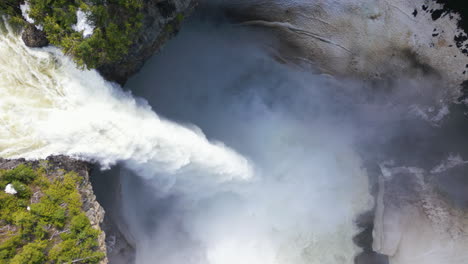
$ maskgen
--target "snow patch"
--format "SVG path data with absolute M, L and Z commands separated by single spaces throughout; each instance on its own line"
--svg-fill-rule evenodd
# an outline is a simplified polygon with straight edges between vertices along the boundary
M 95 28 L 88 19 L 89 13 L 85 12 L 80 9 L 79 8 L 76 14 L 77 18 L 77 23 L 74 25 L 72 25 L 73 30 L 77 31 L 78 32 L 82 32 L 83 36 L 83 37 L 87 37 L 93 34 L 94 28 Z
M 25 1 L 24 4 L 20 4 L 20 8 L 22 13 L 23 18 L 28 22 L 32 24 L 35 24 L 35 20 L 33 19 L 29 16 L 30 6 L 28 1 Z M 43 27 L 40 25 L 35 25 L 36 28 L 40 30 L 43 30 Z
M 14 188 L 12 184 L 8 184 L 5 189 L 5 192 L 9 194 L 17 194 L 17 192 Z
M 30 7 L 28 2 L 26 1 L 25 0 L 24 4 L 21 4 L 20 7 L 22 14 L 23 18 L 28 22 L 34 24 L 35 22 L 35 20 L 30 17 L 29 14 Z

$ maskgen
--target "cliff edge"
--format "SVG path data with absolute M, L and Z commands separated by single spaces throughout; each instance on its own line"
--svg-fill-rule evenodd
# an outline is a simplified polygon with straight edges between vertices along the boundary
M 12 160 L 0 159 L 0 263 L 107 263 L 105 235 L 101 228 L 104 218 L 104 210 L 96 200 L 89 178 L 90 163 L 75 160 L 65 156 L 53 156 L 44 160 L 28 161 L 21 159 Z

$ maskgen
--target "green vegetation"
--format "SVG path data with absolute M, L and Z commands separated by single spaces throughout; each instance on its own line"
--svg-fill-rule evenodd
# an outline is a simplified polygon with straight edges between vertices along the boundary
M 104 257 L 104 253 L 98 251 L 98 241 L 99 231 L 92 227 L 89 220 L 83 212 L 81 198 L 77 188 L 82 179 L 74 172 L 64 173 L 54 177 L 47 177 L 44 168 L 35 170 L 25 165 L 19 165 L 14 169 L 6 171 L 0 171 L 0 188 L 4 189 L 7 184 L 11 183 L 17 192 L 15 195 L 9 194 L 0 189 L 0 264 L 78 263 L 97 263 Z
M 6 14 L 11 16 L 15 16 L 20 14 L 20 12 L 19 5 L 21 1 L 19 0 L 2 0 L 0 3 L 0 10 L 4 12 Z
M 29 0 L 30 9 L 29 16 L 34 19 L 36 25 L 42 25 L 50 43 L 63 49 L 65 53 L 71 55 L 79 66 L 87 68 L 96 68 L 104 64 L 115 62 L 120 60 L 123 56 L 127 54 L 132 43 L 136 35 L 142 24 L 142 16 L 141 11 L 143 4 L 143 0 Z M 95 27 L 93 34 L 85 39 L 80 32 L 73 31 L 72 27 L 77 21 L 76 12 L 80 9 L 88 15 L 88 19 Z M 7 13 L 11 18 L 11 22 L 18 23 L 22 20 L 19 6 L 20 0 L 2 0 L 0 4 L 0 12 Z

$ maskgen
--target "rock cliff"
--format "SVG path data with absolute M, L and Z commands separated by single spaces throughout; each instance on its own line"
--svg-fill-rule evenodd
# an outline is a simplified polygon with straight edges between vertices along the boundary
M 44 160 L 28 161 L 21 159 L 8 160 L 0 158 L 0 171 L 9 171 L 21 165 L 24 165 L 33 169 L 42 169 L 46 178 L 50 181 L 63 177 L 66 173 L 73 172 L 77 174 L 80 178 L 77 189 L 80 197 L 81 209 L 85 214 L 89 220 L 92 227 L 93 228 L 99 231 L 98 239 L 98 249 L 95 251 L 105 254 L 106 252 L 105 233 L 101 231 L 101 226 L 104 220 L 104 210 L 96 200 L 89 178 L 89 173 L 92 165 L 84 161 L 80 161 L 64 156 L 53 156 Z M 34 199 L 36 193 L 42 196 L 43 191 L 40 187 L 35 187 L 31 200 L 31 204 L 37 203 L 41 198 Z M 0 222 L 0 229 L 1 229 L 8 225 L 4 222 Z M 107 257 L 103 257 L 100 263 L 107 263 Z M 11 236 L 17 234 L 13 232 L 9 235 Z M 48 239 L 53 241 L 53 236 Z M 61 242 L 58 239 L 56 243 Z
M 116 82 L 122 85 L 126 82 L 128 78 L 139 71 L 145 62 L 149 58 L 162 47 L 165 42 L 177 33 L 186 16 L 190 14 L 197 3 L 193 0 L 159 0 L 155 1 L 142 1 L 143 6 L 135 19 L 140 23 L 141 21 L 141 27 L 135 28 L 136 32 L 129 40 L 131 44 L 128 49 L 126 55 L 124 51 L 120 51 L 118 55 L 125 54 L 120 59 L 99 63 L 97 68 L 103 77 L 110 81 Z M 48 45 L 50 39 L 54 39 L 58 36 L 50 36 L 39 30 L 43 26 L 34 25 L 28 22 L 24 28 L 22 35 L 25 44 L 30 47 L 43 47 Z M 104 5 L 104 7 L 110 15 L 115 16 L 122 12 L 128 11 L 123 7 L 118 7 L 114 4 Z M 100 61 L 100 53 L 110 51 L 112 46 L 108 46 L 106 50 L 91 50 L 91 53 L 97 58 L 92 58 L 88 61 Z M 24 11 L 22 15 L 27 20 L 27 11 Z M 67 54 L 73 53 L 62 47 Z M 125 38 L 119 32 L 118 37 Z M 127 39 L 117 41 L 122 42 Z M 91 49 L 99 49 L 97 48 L 91 47 Z M 56 27 L 60 27 L 57 23 Z M 82 61 L 81 57 L 78 61 Z
M 117 82 L 122 85 L 126 82 L 128 78 L 139 71 L 143 66 L 145 62 L 149 58 L 162 47 L 164 43 L 177 33 L 185 17 L 189 15 L 196 4 L 195 0 L 164 0 L 162 1 L 144 1 L 143 16 L 143 25 L 128 53 L 123 59 L 116 63 L 108 64 L 102 66 L 98 69 L 102 76 L 108 80 Z
M 240 0 L 235 3 L 228 1 L 222 1 L 230 17 L 243 25 L 259 27 L 273 33 L 278 39 L 278 44 L 272 44 L 277 51 L 274 55 L 281 61 L 310 65 L 332 75 L 374 80 L 383 79 L 408 78 L 422 80 L 431 77 L 444 80 L 448 84 L 445 92 L 450 99 L 455 99 L 459 96 L 460 84 L 466 80 L 468 60 L 466 47 L 468 38 L 464 30 L 460 14 L 437 2 L 454 2 L 425 0 L 409 1 L 366 0 L 360 1 L 298 1 L 294 3 L 287 1 Z
M 414 167 L 383 167 L 382 174 L 379 180 L 379 189 L 377 197 L 376 216 L 374 220 L 373 249 L 377 252 L 389 256 L 389 264 L 402 264 L 409 263 L 416 264 L 463 263 L 468 257 L 466 250 L 468 243 L 468 214 L 466 206 L 460 197 L 451 197 L 451 193 L 444 191 L 440 181 L 447 182 L 447 176 L 452 177 L 466 169 L 465 164 L 461 163 L 456 164 L 452 162 L 450 165 L 444 164 L 429 171 Z M 457 180 L 457 185 L 466 185 L 466 180 Z

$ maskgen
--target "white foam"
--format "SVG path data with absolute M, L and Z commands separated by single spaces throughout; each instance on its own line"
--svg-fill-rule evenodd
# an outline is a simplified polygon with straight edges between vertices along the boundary
M 162 172 L 175 176 L 200 175 L 200 179 L 206 179 L 211 182 L 249 179 L 252 175 L 252 169 L 248 160 L 229 148 L 218 142 L 211 142 L 197 129 L 192 129 L 161 118 L 141 99 L 136 99 L 116 86 L 104 81 L 95 71 L 81 71 L 55 48 L 36 50 L 28 49 L 17 36 L 10 34 L 0 35 L 0 156 L 6 158 L 24 157 L 30 159 L 44 158 L 50 155 L 62 154 L 88 160 L 98 161 L 102 166 L 107 167 L 121 161 L 138 170 L 144 177 L 151 178 L 156 173 Z
M 24 157 L 30 159 L 43 158 L 53 154 L 62 154 L 98 162 L 106 168 L 120 161 L 127 168 L 145 179 L 146 185 L 167 176 L 170 195 L 177 195 L 180 203 L 173 215 L 168 212 L 159 223 L 162 234 L 157 234 L 154 241 L 138 240 L 138 263 L 152 263 L 156 257 L 167 263 L 181 263 L 189 256 L 192 263 L 227 264 L 231 263 L 306 264 L 351 264 L 359 250 L 351 240 L 357 232 L 355 216 L 370 207 L 366 172 L 361 168 L 361 161 L 348 140 L 332 136 L 335 127 L 317 123 L 313 131 L 296 120 L 288 120 L 280 115 L 268 117 L 249 126 L 252 143 L 259 146 L 261 169 L 253 168 L 249 160 L 219 142 L 209 141 L 198 128 L 183 126 L 160 117 L 142 100 L 105 81 L 95 71 L 79 71 L 71 61 L 54 48 L 38 50 L 27 49 L 18 37 L 8 34 L 0 36 L 0 156 L 10 158 Z M 201 245 L 206 262 L 197 262 L 197 256 L 184 252 L 182 244 L 193 239 Z M 181 232 L 181 227 L 187 232 L 182 243 L 173 238 Z M 153 191 L 159 195 L 162 187 Z M 124 183 L 121 188 L 132 187 Z M 148 205 L 136 204 L 138 208 Z M 145 234 L 150 232 L 143 227 Z
M 72 29 L 78 32 L 82 32 L 83 36 L 85 38 L 93 34 L 95 28 L 89 20 L 88 17 L 90 14 L 87 12 L 85 12 L 80 9 L 78 9 L 76 13 L 77 21 L 76 25 L 72 25 Z

